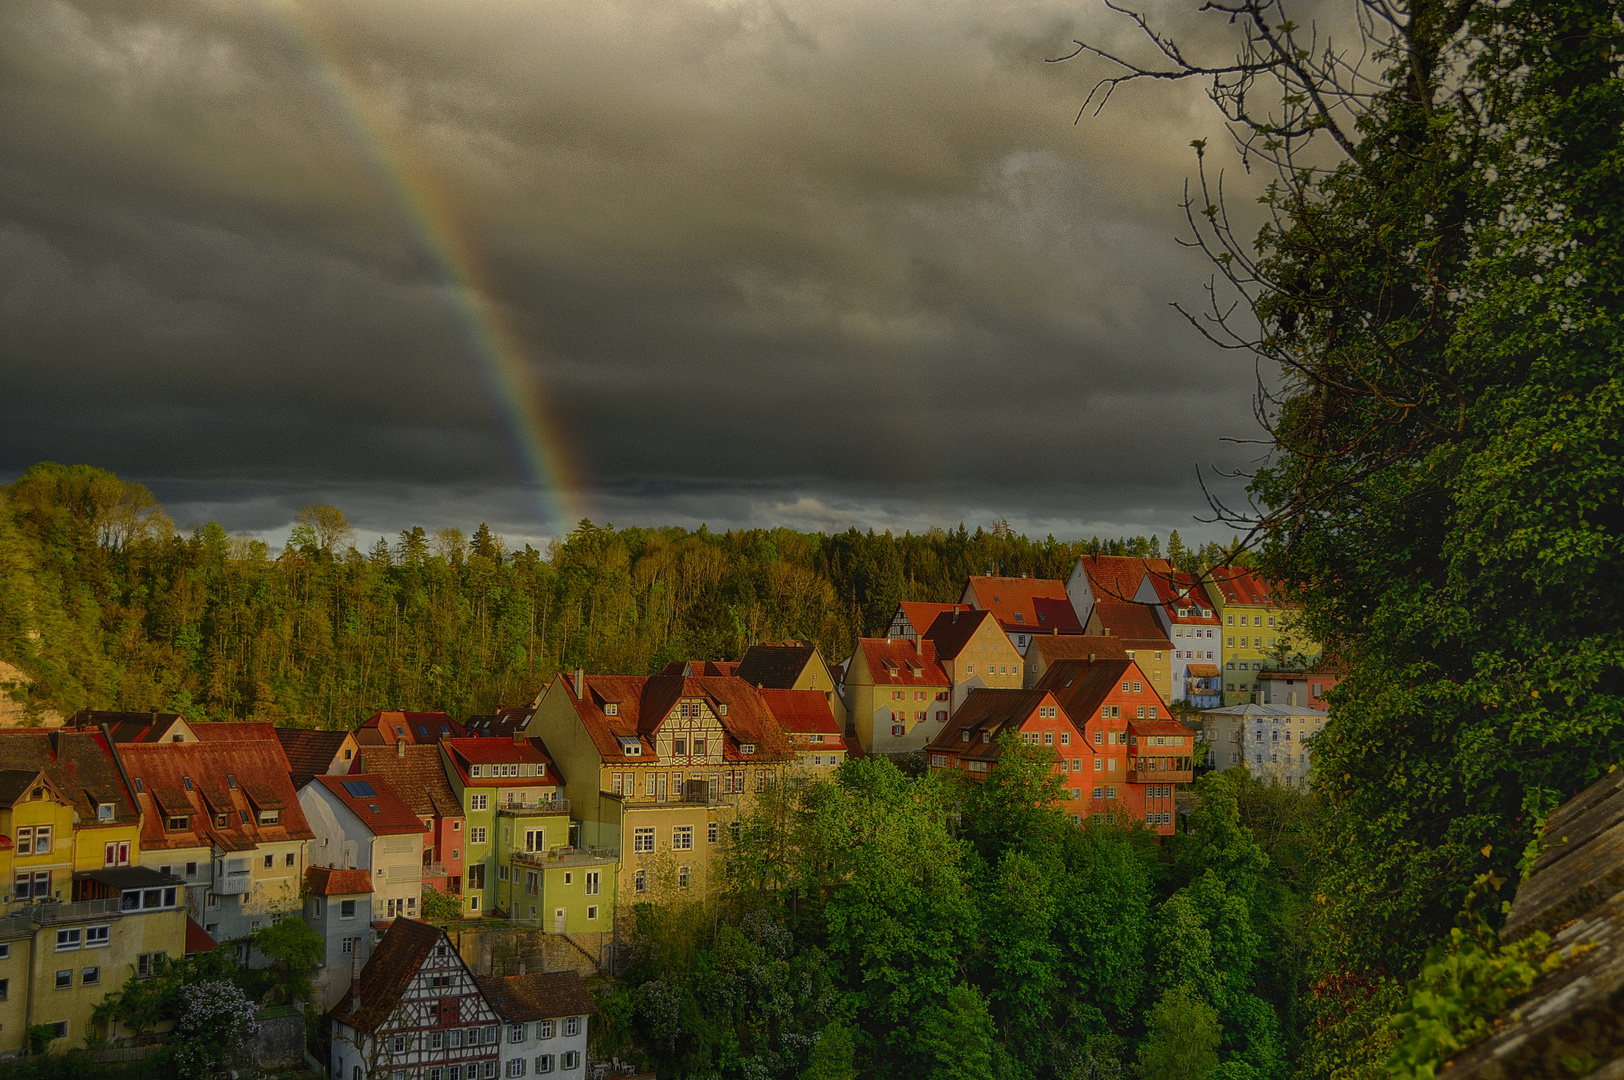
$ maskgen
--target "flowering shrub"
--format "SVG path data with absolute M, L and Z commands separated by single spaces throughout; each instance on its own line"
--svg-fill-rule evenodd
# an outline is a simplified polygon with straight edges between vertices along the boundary
M 206 1077 L 227 1061 L 243 1042 L 258 1031 L 257 1007 L 240 988 L 230 981 L 219 980 L 184 985 L 179 989 L 180 1018 L 176 1033 L 173 1060 L 179 1074 L 184 1077 Z

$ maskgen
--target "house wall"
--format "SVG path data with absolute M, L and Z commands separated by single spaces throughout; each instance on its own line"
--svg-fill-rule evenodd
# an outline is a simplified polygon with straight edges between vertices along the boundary
M 568 1080 L 584 1075 L 586 1059 L 589 1017 L 561 1017 L 524 1023 L 507 1023 L 503 1025 L 500 1064 L 500 1076 L 544 1076 Z M 524 1063 L 518 1069 L 508 1063 L 518 1060 Z M 539 1058 L 544 1056 L 548 1058 L 545 1070 Z
M 324 941 L 324 953 L 321 967 L 312 978 L 320 1008 L 324 1011 L 336 1004 L 348 990 L 354 977 L 370 956 L 372 941 L 370 926 L 372 907 L 370 893 L 307 897 L 304 906 L 304 920 Z M 346 900 L 353 904 L 352 913 L 346 916 L 343 911 Z
M 1023 684 L 1023 661 L 1019 652 L 993 619 L 986 618 L 953 659 L 937 661 L 950 679 L 950 711 L 956 711 L 973 688 L 982 687 L 1019 689 Z
M 11 979 L 12 992 L 32 993 L 27 1011 L 30 1024 L 67 1024 L 66 1036 L 52 1041 L 47 1052 L 60 1053 L 84 1046 L 86 1036 L 92 1033 L 91 1014 L 109 992 L 118 991 L 136 971 L 139 956 L 161 952 L 174 959 L 184 955 L 186 912 L 184 905 L 175 908 L 119 915 L 88 915 L 47 923 L 22 942 L 14 942 L 10 961 L 0 961 L 0 972 L 19 970 L 21 975 L 0 975 Z M 82 943 L 87 928 L 108 926 L 108 945 L 58 948 L 58 931 L 78 929 Z M 21 1048 L 26 1028 L 7 1026 L 0 1030 L 0 1046 L 8 1050 Z M 119 1037 L 134 1033 L 115 1025 L 102 1034 Z M 57 972 L 69 972 L 67 988 L 57 988 Z M 94 981 L 87 982 L 87 969 L 95 969 Z M 19 944 L 30 957 L 18 958 Z
M 863 649 L 859 647 L 852 656 L 845 678 L 845 697 L 858 744 L 866 754 L 902 754 L 922 751 L 943 729 L 953 707 L 951 686 L 876 686 Z M 901 735 L 895 734 L 893 728 L 899 725 L 905 729 Z M 926 720 L 920 721 L 916 714 L 926 712 Z M 899 692 L 907 695 L 905 699 L 897 699 L 894 695 Z M 926 694 L 926 699 L 917 698 L 915 694 Z

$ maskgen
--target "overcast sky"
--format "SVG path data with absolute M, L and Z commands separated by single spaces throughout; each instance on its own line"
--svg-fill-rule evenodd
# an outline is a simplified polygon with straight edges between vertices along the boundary
M 1174 529 L 1205 537 L 1197 468 L 1245 464 L 1258 450 L 1222 441 L 1254 438 L 1251 359 L 1207 346 L 1168 305 L 1201 303 L 1206 264 L 1177 244 L 1192 138 L 1224 138 L 1198 87 L 1161 85 L 1123 91 L 1103 115 L 1072 123 L 1101 63 L 1044 64 L 1082 36 L 1127 44 L 1131 29 L 1095 1 L 897 0 L 594 0 L 339 0 L 316 23 L 286 2 L 10 0 L 0 21 L 0 478 L 43 459 L 96 464 L 152 486 L 180 523 L 211 519 L 278 539 L 301 503 L 326 500 L 344 508 L 365 537 L 406 527 L 489 524 L 512 538 L 550 536 L 562 523 L 542 519 L 502 403 L 459 322 L 450 283 L 390 186 L 391 168 L 432 185 L 469 252 L 489 270 L 487 301 L 512 324 L 578 481 L 563 506 L 620 525 L 926 528 L 996 521 L 1060 538 Z

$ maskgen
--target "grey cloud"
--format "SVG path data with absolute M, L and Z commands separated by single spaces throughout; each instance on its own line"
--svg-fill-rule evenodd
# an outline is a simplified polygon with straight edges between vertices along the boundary
M 375 167 L 373 134 L 450 210 L 442 223 L 482 259 L 585 478 L 577 502 L 619 523 L 921 528 L 1006 517 L 1040 531 L 1186 528 L 1203 507 L 1193 477 L 1197 462 L 1237 467 L 1251 452 L 1219 440 L 1253 435 L 1250 366 L 1203 344 L 1167 303 L 1199 304 L 1205 264 L 1174 243 L 1190 139 L 1220 134 L 1193 85 L 1126 95 L 1101 118 L 1070 124 L 1097 67 L 1042 64 L 1084 30 L 1122 39 L 1122 24 L 1085 4 L 658 3 L 538 5 L 380 1 L 306 10 L 312 22 L 289 25 L 278 7 L 161 0 L 117 6 L 22 0 L 0 20 L 0 319 L 0 475 L 42 458 L 91 461 L 147 481 L 178 509 L 273 536 L 303 501 L 336 501 L 377 532 L 444 519 L 540 539 L 569 523 L 538 519 L 496 402 L 432 256 Z M 333 92 L 354 86 L 376 131 L 357 128 Z

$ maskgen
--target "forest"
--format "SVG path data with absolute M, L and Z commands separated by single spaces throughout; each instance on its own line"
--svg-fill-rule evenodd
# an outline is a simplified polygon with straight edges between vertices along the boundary
M 467 538 L 459 529 L 414 527 L 361 553 L 341 509 L 307 506 L 280 554 L 212 522 L 177 531 L 148 489 L 89 466 L 40 463 L 5 489 L 0 509 L 0 658 L 23 670 L 33 685 L 12 691 L 30 708 L 68 714 L 80 708 L 162 709 L 198 718 L 256 718 L 296 726 L 346 727 L 382 709 L 442 710 L 457 718 L 526 702 L 559 670 L 649 674 L 673 659 L 737 659 L 751 643 L 796 638 L 814 641 L 832 661 L 848 655 L 857 636 L 882 632 L 900 599 L 957 600 L 970 573 L 1066 577 L 1084 553 L 1164 554 L 1159 537 L 1069 543 L 1014 535 L 1004 526 L 899 536 L 851 531 L 833 536 L 780 529 L 719 533 L 601 526 L 585 521 L 542 553 L 527 545 L 514 552 L 482 525 Z M 1216 545 L 1187 552 L 1174 532 L 1165 552 L 1190 563 L 1221 558 Z

